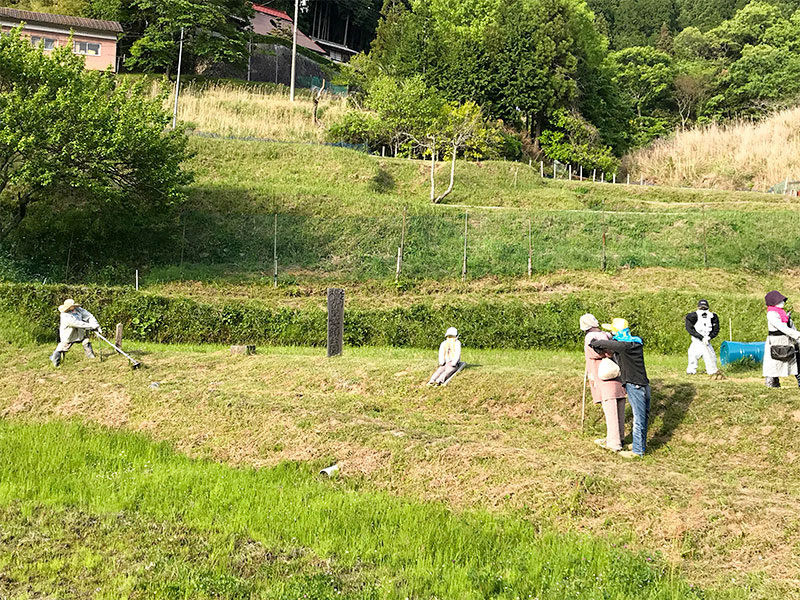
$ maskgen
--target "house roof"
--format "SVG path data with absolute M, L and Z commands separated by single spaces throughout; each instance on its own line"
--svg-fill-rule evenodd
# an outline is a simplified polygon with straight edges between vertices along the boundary
M 268 7 L 256 4 L 253 4 L 253 8 L 255 11 L 270 15 L 276 17 L 293 22 L 293 19 L 286 13 L 282 11 Z
M 353 49 L 342 44 L 330 41 L 320 38 L 312 38 L 314 42 L 322 46 L 328 47 L 348 53 L 354 55 L 358 53 L 357 51 Z
M 284 30 L 291 34 L 293 26 L 293 20 L 284 12 L 272 8 L 254 4 L 253 7 L 255 11 L 279 20 L 286 23 L 267 23 L 266 19 L 259 19 L 256 17 L 253 22 L 255 33 L 266 35 L 274 35 L 276 31 Z M 324 48 L 317 44 L 298 28 L 298 34 L 297 41 L 299 45 L 323 55 L 327 54 Z
M 66 27 L 75 28 L 122 33 L 124 28 L 118 22 L 55 14 L 43 13 L 0 7 L 0 17 L 5 17 L 22 22 L 31 23 L 43 23 L 61 25 Z

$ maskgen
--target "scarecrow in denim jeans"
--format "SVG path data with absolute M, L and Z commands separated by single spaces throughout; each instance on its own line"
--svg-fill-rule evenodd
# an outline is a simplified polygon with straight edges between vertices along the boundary
M 614 360 L 619 366 L 621 379 L 627 393 L 628 401 L 632 408 L 633 414 L 633 438 L 632 451 L 622 451 L 617 454 L 627 458 L 642 457 L 645 453 L 651 394 L 649 382 L 646 371 L 643 354 L 643 342 L 641 338 L 632 336 L 627 320 L 620 318 L 614 318 L 611 324 L 603 324 L 602 328 L 610 331 L 613 335 L 611 340 L 605 340 L 599 339 L 591 341 L 589 345 L 594 351 L 610 351 L 614 353 Z

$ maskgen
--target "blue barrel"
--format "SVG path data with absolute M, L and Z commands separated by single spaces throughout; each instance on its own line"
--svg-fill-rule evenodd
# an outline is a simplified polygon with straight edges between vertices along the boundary
M 720 352 L 721 363 L 723 366 L 748 358 L 752 359 L 759 363 L 763 362 L 765 346 L 765 342 L 744 342 L 722 341 Z

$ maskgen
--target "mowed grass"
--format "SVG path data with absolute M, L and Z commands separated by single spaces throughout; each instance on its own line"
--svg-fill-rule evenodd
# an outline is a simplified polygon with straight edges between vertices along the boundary
M 133 344 L 131 348 L 148 368 L 131 372 L 119 357 L 91 363 L 74 351 L 58 372 L 45 362 L 51 348 L 3 349 L 0 399 L 5 439 L 15 475 L 3 478 L 5 503 L 21 500 L 33 518 L 44 505 L 85 514 L 133 514 L 133 521 L 185 526 L 202 536 L 244 535 L 280 557 L 302 547 L 312 564 L 331 560 L 337 591 L 381 597 L 452 597 L 629 598 L 692 597 L 680 576 L 710 591 L 707 597 L 800 598 L 796 574 L 800 565 L 800 521 L 795 508 L 800 490 L 796 439 L 800 425 L 800 393 L 795 386 L 773 391 L 763 388 L 758 371 L 737 372 L 723 382 L 683 375 L 683 357 L 649 356 L 648 368 L 655 388 L 648 457 L 629 463 L 594 446 L 603 429 L 598 409 L 588 405 L 585 431 L 580 428 L 582 361 L 577 353 L 465 351 L 469 367 L 447 388 L 433 389 L 423 386 L 436 361 L 432 351 L 389 349 L 348 349 L 344 357 L 328 361 L 315 349 L 270 348 L 253 357 L 234 357 L 224 348 Z M 135 437 L 118 437 L 43 423 L 66 420 L 145 434 L 170 445 L 200 463 Z M 314 471 L 335 462 L 341 465 L 341 480 L 317 482 Z M 247 583 L 271 598 L 272 574 Z M 237 575 L 222 558 L 196 567 Z M 634 559 L 613 547 L 614 543 L 648 555 Z M 650 561 L 657 565 L 643 580 L 637 569 Z M 318 572 L 308 565 L 299 569 L 308 576 Z

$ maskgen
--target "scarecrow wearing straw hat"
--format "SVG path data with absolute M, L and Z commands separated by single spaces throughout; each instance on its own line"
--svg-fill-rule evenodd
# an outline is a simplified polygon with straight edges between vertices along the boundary
M 58 308 L 60 315 L 60 326 L 59 330 L 60 342 L 50 358 L 51 362 L 57 367 L 61 362 L 64 354 L 74 343 L 81 342 L 88 357 L 94 360 L 95 356 L 90 341 L 89 332 L 94 331 L 103 333 L 96 318 L 72 299 L 68 299 Z

